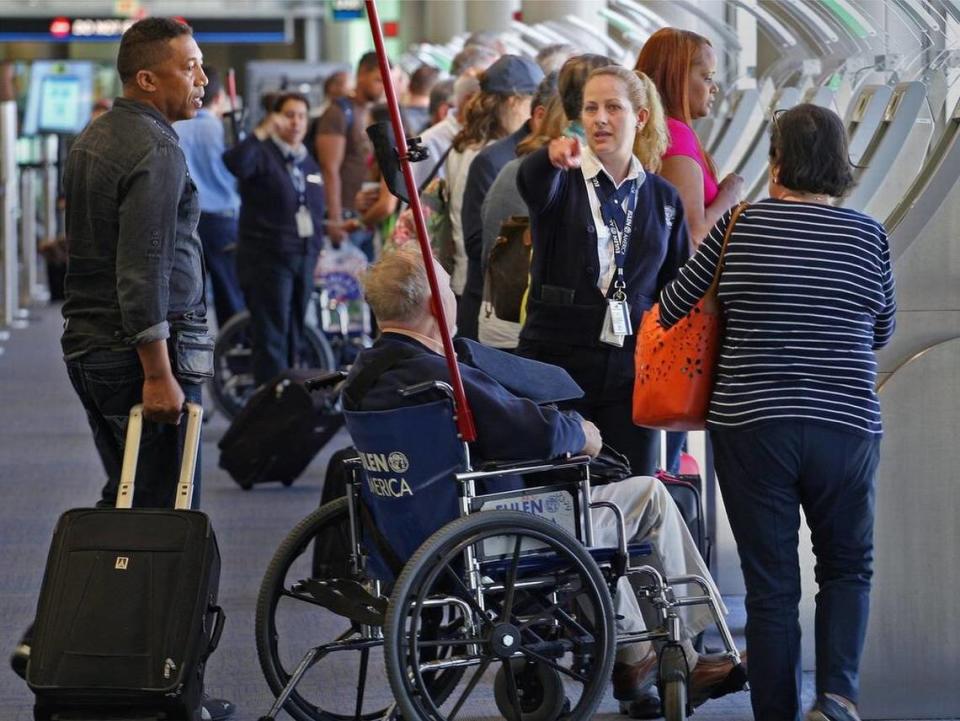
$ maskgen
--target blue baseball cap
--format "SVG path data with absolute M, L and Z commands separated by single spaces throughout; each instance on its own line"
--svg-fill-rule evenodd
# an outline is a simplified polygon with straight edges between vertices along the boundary
M 533 95 L 544 77 L 543 71 L 533 60 L 521 56 L 508 54 L 502 56 L 481 75 L 480 86 L 482 92 L 506 95 Z

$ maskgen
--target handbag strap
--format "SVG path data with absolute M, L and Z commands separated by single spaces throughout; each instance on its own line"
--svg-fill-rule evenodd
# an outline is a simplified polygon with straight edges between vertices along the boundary
M 719 284 L 729 240 L 735 225 L 741 213 L 750 206 L 744 201 L 738 204 L 734 209 L 732 213 L 724 235 L 723 241 L 716 268 L 712 282 L 705 295 L 716 295 Z

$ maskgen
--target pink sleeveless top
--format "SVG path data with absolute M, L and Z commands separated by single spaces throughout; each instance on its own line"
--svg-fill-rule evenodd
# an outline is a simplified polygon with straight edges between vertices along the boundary
M 686 156 L 691 158 L 700 165 L 703 172 L 704 198 L 705 207 L 711 205 L 718 194 L 718 186 L 717 181 L 710 169 L 701 151 L 694 130 L 681 121 L 668 116 L 666 123 L 671 142 L 663 156 L 664 159 L 674 156 Z

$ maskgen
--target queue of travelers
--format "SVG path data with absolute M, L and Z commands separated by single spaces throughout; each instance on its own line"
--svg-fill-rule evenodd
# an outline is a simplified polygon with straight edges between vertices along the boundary
M 180 409 L 185 399 L 195 399 L 212 363 L 170 364 L 168 338 L 208 338 L 204 270 L 210 271 L 218 325 L 245 306 L 251 311 L 254 374 L 259 384 L 296 362 L 315 265 L 323 244 L 352 242 L 374 261 L 364 282 L 367 297 L 382 335 L 354 364 L 359 369 L 392 343 L 411 347 L 417 358 L 383 376 L 364 409 L 388 407 L 396 386 L 446 376 L 432 303 L 442 304 L 455 334 L 565 369 L 585 393 L 582 399 L 553 410 L 515 396 L 479 370 L 464 365 L 465 385 L 479 422 L 478 459 L 518 458 L 569 453 L 597 454 L 605 442 L 627 455 L 631 477 L 601 489 L 624 509 L 631 535 L 653 541 L 676 574 L 710 575 L 673 502 L 653 476 L 659 462 L 659 431 L 633 425 L 631 403 L 637 335 L 643 316 L 657 302 L 666 329 L 685 318 L 719 273 L 719 297 L 727 322 L 706 425 L 746 582 L 748 673 L 754 716 L 765 721 L 801 719 L 797 536 L 801 507 L 811 528 L 817 562 L 817 700 L 806 721 L 857 720 L 858 672 L 869 607 L 875 478 L 881 429 L 874 354 L 894 333 L 895 297 L 885 230 L 879 222 L 857 211 L 832 206 L 853 184 L 844 126 L 834 112 L 805 103 L 774 117 L 770 149 L 769 197 L 732 215 L 744 189 L 741 177 L 720 178 L 692 123 L 710 113 L 717 91 L 715 54 L 707 37 L 668 27 L 650 37 L 632 69 L 567 46 L 550 46 L 534 60 L 507 53 L 494 34 L 474 34 L 453 62 L 450 79 L 428 66 L 413 71 L 404 104 L 431 156 L 413 169 L 418 183 L 438 177 L 446 186 L 454 249 L 451 275 L 437 264 L 441 298 L 431 298 L 420 252 L 395 241 L 388 219 L 402 214 L 373 164 L 365 129 L 384 88 L 375 54 L 361 57 L 354 77 L 331 75 L 323 112 L 308 138 L 310 101 L 296 91 L 273 94 L 264 119 L 247 138 L 229 149 L 215 126 L 224 95 L 186 24 L 150 17 L 125 32 L 117 62 L 124 94 L 74 142 L 65 174 L 70 262 L 66 280 L 64 356 L 108 476 L 100 503 L 114 500 L 124 437 L 118 419 L 141 400 L 157 456 L 150 482 L 137 486 L 135 506 L 166 506 L 172 495 Z M 529 218 L 531 257 L 519 321 L 497 319 L 485 294 L 486 270 L 503 224 L 515 215 Z M 613 693 L 636 718 L 648 712 L 657 668 L 653 649 L 627 647 L 618 654 Z M 731 669 L 729 659 L 698 654 L 689 641 L 705 624 L 692 615 L 683 619 L 694 706 L 717 694 Z M 617 593 L 623 624 L 643 623 L 626 594 Z M 234 711 L 231 703 L 210 698 L 206 715 L 221 720 Z M 115 192 L 96 196 L 86 190 L 106 182 Z M 669 456 L 676 458 L 683 438 L 675 438 Z

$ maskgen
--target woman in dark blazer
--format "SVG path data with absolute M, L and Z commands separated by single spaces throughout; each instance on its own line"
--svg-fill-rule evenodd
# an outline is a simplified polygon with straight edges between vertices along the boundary
M 571 406 L 598 426 L 605 441 L 628 456 L 635 474 L 653 474 L 659 451 L 658 432 L 634 426 L 631 415 L 636 335 L 641 316 L 688 258 L 689 239 L 677 190 L 654 174 L 667 143 L 664 115 L 655 89 L 647 77 L 616 65 L 593 70 L 584 87 L 581 119 L 586 136 L 587 148 L 574 138 L 560 137 L 522 161 L 517 185 L 530 211 L 533 247 L 529 295 L 518 350 L 519 354 L 564 367 L 585 391 L 585 396 Z
M 273 113 L 252 135 L 224 154 L 224 160 L 229 170 L 238 178 L 241 201 L 237 263 L 238 274 L 251 315 L 252 343 L 252 361 L 255 383 L 262 384 L 278 373 L 294 365 L 300 350 L 304 319 L 313 285 L 313 273 L 321 246 L 325 202 L 320 170 L 303 145 L 307 124 L 308 100 L 300 93 L 282 93 L 276 100 Z

